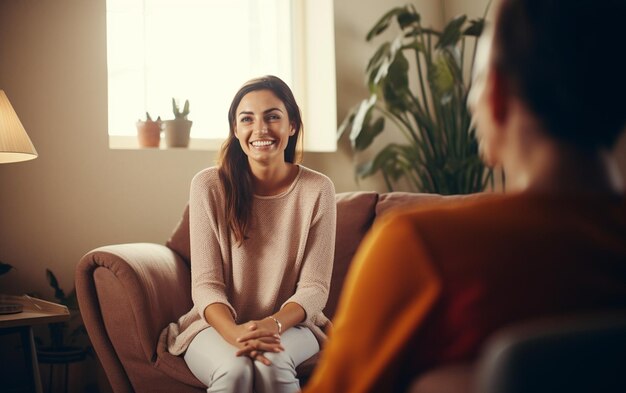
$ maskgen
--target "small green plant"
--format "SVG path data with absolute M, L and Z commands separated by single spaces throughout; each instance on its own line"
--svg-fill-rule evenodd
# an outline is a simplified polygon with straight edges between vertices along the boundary
M 187 117 L 189 113 L 189 100 L 186 100 L 183 109 L 181 113 L 180 108 L 179 108 L 178 104 L 174 98 L 172 98 L 172 102 L 173 112 L 175 119 L 180 119 L 187 120 Z
M 4 263 L 1 260 L 0 262 L 0 276 L 5 274 L 9 272 L 13 267 L 12 265 Z
M 74 288 L 66 295 L 65 291 L 61 288 L 55 274 L 50 270 L 46 268 L 46 276 L 50 285 L 54 290 L 54 296 L 58 303 L 65 305 L 70 312 L 71 317 L 69 322 L 49 323 L 49 328 L 51 348 L 57 350 L 65 348 L 70 345 L 76 345 L 80 337 L 87 337 L 87 333 L 80 315 L 76 293 Z
M 145 122 L 153 122 L 153 121 L 149 113 L 150 112 L 146 112 L 146 118 Z M 160 115 L 156 120 L 155 122 L 160 122 L 161 120 Z M 144 121 L 140 119 L 139 119 L 139 121 Z

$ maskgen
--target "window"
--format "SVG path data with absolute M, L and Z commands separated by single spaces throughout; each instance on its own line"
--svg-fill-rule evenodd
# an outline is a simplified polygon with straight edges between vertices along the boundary
M 209 148 L 217 148 L 228 134 L 227 112 L 231 99 L 242 83 L 251 78 L 266 74 L 278 75 L 291 86 L 302 109 L 305 123 L 305 149 L 315 151 L 335 151 L 336 112 L 332 0 L 107 0 L 108 96 L 109 137 L 111 147 L 131 147 L 136 138 L 135 122 L 149 112 L 153 120 L 159 115 L 163 120 L 173 118 L 171 99 L 175 97 L 181 104 L 187 99 L 191 102 L 189 119 L 193 121 L 192 143 Z

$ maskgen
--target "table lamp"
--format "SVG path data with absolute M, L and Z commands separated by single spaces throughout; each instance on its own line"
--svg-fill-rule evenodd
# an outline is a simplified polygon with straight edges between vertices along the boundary
M 4 91 L 0 89 L 0 163 L 6 163 L 24 161 L 33 159 L 37 157 L 37 153 L 32 143 Z M 0 295 L 0 314 L 16 312 L 20 312 L 22 308 L 21 304 L 5 302 Z
M 16 113 L 10 103 L 4 91 L 0 89 L 0 163 L 4 163 L 24 161 L 33 159 L 37 157 L 37 153 L 33 145 Z

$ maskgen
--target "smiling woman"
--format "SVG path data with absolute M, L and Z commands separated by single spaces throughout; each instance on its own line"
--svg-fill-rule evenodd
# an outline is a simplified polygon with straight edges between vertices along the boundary
M 265 392 L 294 393 L 300 390 L 295 367 L 317 353 L 326 336 L 324 330 L 329 321 L 322 311 L 328 297 L 332 268 L 336 221 L 335 189 L 329 178 L 297 163 L 296 154 L 302 123 L 299 107 L 287 83 L 274 76 L 265 76 L 248 81 L 235 94 L 228 113 L 230 132 L 221 149 L 218 166 L 202 170 L 192 180 L 189 206 L 193 308 L 175 323 L 171 323 L 163 332 L 170 354 L 182 355 L 191 372 L 208 387 L 207 392 Z
M 171 112 L 170 106 L 171 98 L 188 99 L 194 107 L 191 147 L 201 146 L 216 150 L 228 133 L 228 126 L 223 119 L 230 93 L 238 87 L 241 80 L 264 74 L 278 75 L 293 87 L 307 117 L 319 131 L 315 138 L 304 142 L 308 151 L 334 151 L 336 122 L 333 14 L 331 0 L 317 1 L 314 9 L 310 0 L 239 0 L 217 1 L 179 0 L 107 0 L 108 108 L 110 147 L 135 148 L 135 121 L 146 112 L 166 120 Z M 325 83 L 309 83 L 308 79 L 313 77 Z M 315 26 L 315 45 L 311 45 L 313 32 L 311 26 Z

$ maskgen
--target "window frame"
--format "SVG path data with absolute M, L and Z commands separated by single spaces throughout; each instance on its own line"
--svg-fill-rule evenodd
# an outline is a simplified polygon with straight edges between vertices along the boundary
M 336 90 L 333 0 L 291 0 L 292 49 L 292 81 L 290 85 L 301 109 L 304 124 L 303 145 L 305 151 L 314 152 L 335 152 L 337 147 L 336 138 L 337 121 L 336 104 Z M 223 138 L 192 137 L 188 149 L 198 150 L 218 151 L 223 142 Z M 136 136 L 132 135 L 108 135 L 110 149 L 140 149 Z M 180 148 L 165 148 L 163 140 L 160 149 L 182 149 Z M 318 83 L 321 79 L 325 83 Z

